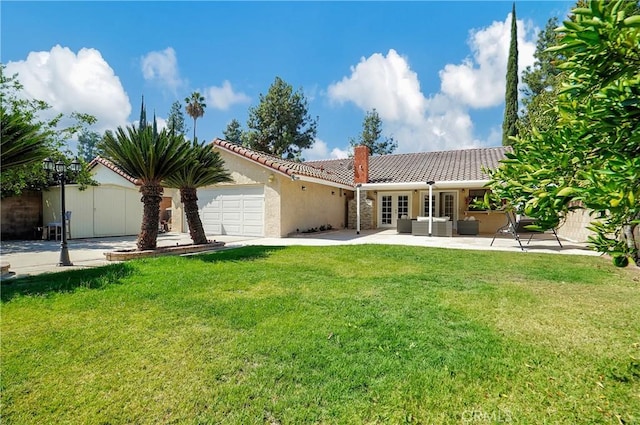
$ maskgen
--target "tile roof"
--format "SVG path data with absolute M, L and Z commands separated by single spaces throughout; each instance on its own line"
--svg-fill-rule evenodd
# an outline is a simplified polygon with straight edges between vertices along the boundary
M 325 169 L 304 163 L 286 160 L 272 155 L 257 151 L 217 138 L 212 143 L 217 147 L 234 153 L 244 157 L 252 161 L 290 176 L 295 175 L 305 176 L 319 179 L 338 184 L 349 186 L 353 186 L 353 180 L 346 179 L 337 173 L 332 169 Z
M 498 168 L 500 160 L 505 159 L 505 152 L 511 152 L 511 147 L 493 147 L 472 149 L 373 156 L 369 157 L 369 183 L 408 183 L 432 181 L 455 181 L 488 180 L 488 176 L 482 172 L 482 168 Z M 255 162 L 279 171 L 288 175 L 298 174 L 352 186 L 354 185 L 353 158 L 327 160 L 309 161 L 302 163 L 286 160 L 270 155 L 256 151 L 220 139 L 216 139 L 212 142 L 217 146 L 245 157 Z
M 104 158 L 97 156 L 89 163 L 88 168 L 92 169 L 99 164 L 100 164 L 111 170 L 135 185 L 141 185 L 141 181 L 131 176 L 116 165 L 112 162 Z
M 495 147 L 491 148 L 482 148 L 433 152 L 427 152 L 374 156 L 369 157 L 369 183 L 407 183 L 432 181 L 455 181 L 488 180 L 488 176 L 482 172 L 482 168 L 498 168 L 500 160 L 505 159 L 505 152 L 511 152 L 511 147 Z M 310 161 L 305 164 L 326 169 L 332 169 L 343 178 L 353 182 L 353 158 L 338 160 Z

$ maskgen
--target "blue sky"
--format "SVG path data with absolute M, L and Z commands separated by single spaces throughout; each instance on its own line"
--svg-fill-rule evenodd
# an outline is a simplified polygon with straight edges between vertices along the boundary
M 342 2 L 24 2 L 1 1 L 1 62 L 7 66 L 7 74 L 18 73 L 27 95 L 48 101 L 56 112 L 88 112 L 98 117 L 97 131 L 130 124 L 138 119 L 141 96 L 145 97 L 148 114 L 155 110 L 161 124 L 175 99 L 181 101 L 196 89 L 206 97 L 207 109 L 197 124 L 198 138 L 210 140 L 221 136 L 228 122 L 235 117 L 245 126 L 249 107 L 257 105 L 261 93 L 265 94 L 277 75 L 304 92 L 308 100 L 310 115 L 319 117 L 318 132 L 314 148 L 303 153 L 306 159 L 322 159 L 345 156 L 351 138 L 359 134 L 366 111 L 376 108 L 384 122 L 384 132 L 398 140 L 398 153 L 500 145 L 501 124 L 504 104 L 504 78 L 509 39 L 511 3 L 504 1 Z M 518 26 L 520 71 L 532 63 L 537 33 L 553 15 L 563 20 L 574 1 L 521 1 L 516 3 Z

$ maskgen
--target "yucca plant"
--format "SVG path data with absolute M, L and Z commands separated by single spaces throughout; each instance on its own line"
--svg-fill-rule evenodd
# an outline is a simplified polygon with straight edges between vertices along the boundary
M 160 204 L 163 192 L 162 181 L 184 168 L 190 146 L 186 143 L 181 135 L 175 135 L 165 129 L 158 133 L 155 119 L 152 127 L 144 125 L 137 128 L 130 126 L 125 129 L 119 126 L 115 133 L 107 132 L 102 142 L 101 147 L 106 157 L 131 176 L 139 180 L 141 184 L 140 190 L 144 207 L 140 234 L 138 235 L 137 246 L 138 250 L 155 249 L 157 244 Z
M 189 149 L 187 157 L 184 162 L 184 167 L 166 178 L 164 182 L 165 186 L 179 189 L 181 198 L 189 228 L 190 236 L 194 244 L 200 244 L 207 243 L 206 235 L 199 215 L 197 191 L 198 188 L 231 181 L 230 175 L 224 168 L 224 163 L 219 154 L 212 149 L 211 145 L 205 144 L 198 144 L 196 140 L 193 144 L 189 144 Z

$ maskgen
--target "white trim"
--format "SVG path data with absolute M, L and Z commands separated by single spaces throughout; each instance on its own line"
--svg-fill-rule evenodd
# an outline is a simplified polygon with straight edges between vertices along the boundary
M 320 184 L 327 186 L 330 186 L 347 190 L 354 190 L 354 186 L 346 185 L 318 178 L 306 176 L 298 173 L 294 173 L 291 175 L 295 175 L 297 180 Z M 291 177 L 290 175 L 280 172 L 282 174 L 286 175 L 287 177 Z M 278 169 L 274 171 L 279 172 Z
M 408 182 L 404 183 L 368 183 L 362 184 L 362 189 L 367 190 L 400 191 L 403 190 L 428 189 L 429 185 L 425 182 Z M 433 186 L 433 190 L 443 189 L 466 188 L 483 188 L 491 180 L 461 180 L 457 181 L 436 181 Z

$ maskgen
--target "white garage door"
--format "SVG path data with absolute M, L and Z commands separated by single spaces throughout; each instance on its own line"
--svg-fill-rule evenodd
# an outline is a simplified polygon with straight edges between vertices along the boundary
M 200 215 L 204 229 L 207 234 L 250 236 L 263 236 L 264 216 L 264 187 L 236 187 L 238 188 L 208 189 L 197 190 Z

